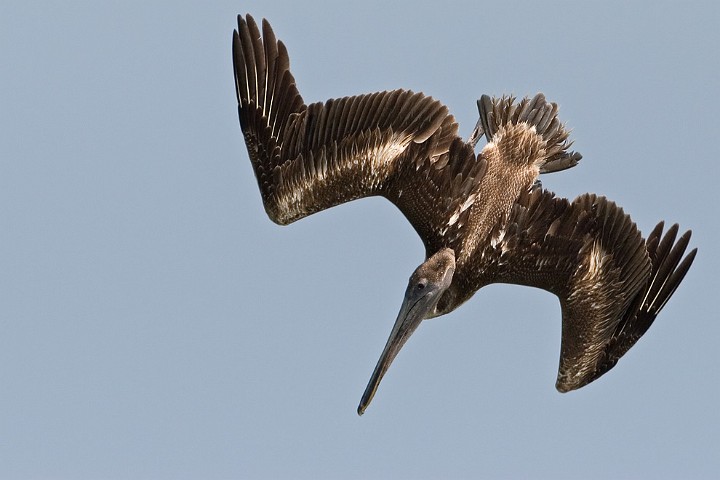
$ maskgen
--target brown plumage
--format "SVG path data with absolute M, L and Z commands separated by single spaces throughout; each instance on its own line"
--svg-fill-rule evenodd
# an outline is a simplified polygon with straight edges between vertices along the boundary
M 582 156 L 569 150 L 568 133 L 557 118 L 557 105 L 547 102 L 542 94 L 516 102 L 511 96 L 493 100 L 484 95 L 478 102 L 480 119 L 467 142 L 457 135 L 458 126 L 444 105 L 424 94 L 401 90 L 349 97 L 305 105 L 290 71 L 287 51 L 264 20 L 261 31 L 251 16 L 238 17 L 238 28 L 233 37 L 233 56 L 240 123 L 266 211 L 272 221 L 283 225 L 347 201 L 370 196 L 383 196 L 397 206 L 413 226 L 426 246 L 426 260 L 411 276 L 401 311 L 357 410 L 362 415 L 394 357 L 423 319 L 449 313 L 471 297 L 480 287 L 497 282 L 535 286 L 557 294 L 562 306 L 562 339 L 557 389 L 563 393 L 583 386 L 604 374 L 644 334 L 690 268 L 696 249 L 684 256 L 690 237 L 689 231 L 678 238 L 677 224 L 664 233 L 661 221 L 645 241 L 624 210 L 603 197 L 585 194 L 570 202 L 540 188 L 537 175 L 574 167 Z M 482 135 L 489 141 L 477 156 L 473 148 Z

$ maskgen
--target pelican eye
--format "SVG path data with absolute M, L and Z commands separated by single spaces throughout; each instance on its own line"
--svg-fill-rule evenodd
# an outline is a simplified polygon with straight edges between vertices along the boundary
M 421 290 L 425 288 L 426 286 L 426 282 L 424 279 L 416 284 L 416 288 L 419 290 Z

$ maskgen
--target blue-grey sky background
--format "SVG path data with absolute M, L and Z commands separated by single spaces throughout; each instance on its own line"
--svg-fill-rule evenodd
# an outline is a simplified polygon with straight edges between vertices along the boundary
M 720 2 L 384 2 L 146 2 L 124 0 L 108 2 L 2 2 L 0 10 L 0 478 L 174 478 L 709 478 L 720 472 L 720 321 L 717 310 L 720 230 L 717 207 L 720 60 Z M 409 275 L 423 259 L 424 248 L 411 227 L 389 201 L 366 199 L 323 212 L 288 227 L 277 227 L 265 215 L 239 128 L 232 75 L 231 38 L 238 12 L 268 18 L 289 50 L 293 72 L 306 102 L 400 87 L 426 92 L 447 104 L 467 136 L 477 120 L 475 101 L 481 94 L 526 96 L 541 91 L 558 104 L 583 159 L 577 168 L 542 178 L 545 187 L 569 198 L 588 191 L 606 195 L 623 206 L 646 234 L 661 218 L 694 230 L 692 245 L 700 248 L 694 267 L 648 334 L 602 380 L 564 396 L 554 390 L 560 343 L 560 307 L 550 293 L 514 286 L 489 286 L 453 314 L 423 323 L 395 361 L 364 417 L 354 411 L 396 317 Z

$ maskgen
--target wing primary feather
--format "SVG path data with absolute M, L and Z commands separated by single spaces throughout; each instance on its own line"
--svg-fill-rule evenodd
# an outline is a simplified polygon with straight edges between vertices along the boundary
M 655 304 L 659 298 L 662 298 L 664 294 L 667 294 L 667 288 L 672 290 L 672 285 L 668 284 L 671 274 L 679 264 L 688 245 L 692 233 L 688 231 L 680 237 L 670 250 L 667 255 L 662 258 L 662 262 L 655 278 L 660 280 L 660 282 L 653 281 L 652 287 L 649 293 L 650 305 Z
M 657 248 L 655 261 L 657 265 L 659 265 L 655 278 L 660 278 L 663 282 L 666 278 L 667 272 L 669 269 L 666 259 L 675 241 L 679 228 L 678 224 L 672 225 L 661 239 Z M 662 286 L 659 282 L 653 281 L 650 286 L 642 303 L 652 305 L 653 301 L 657 296 Z
M 243 49 L 243 58 L 247 73 L 247 90 L 248 100 L 257 98 L 256 75 L 257 70 L 255 64 L 255 56 L 253 48 L 253 43 L 250 35 L 249 28 L 246 22 L 244 21 L 239 22 L 239 31 Z M 254 78 L 250 78 L 252 75 Z
M 265 52 L 263 47 L 259 29 L 253 17 L 248 15 L 246 20 L 250 37 L 252 42 L 254 56 L 255 74 L 255 87 L 257 98 L 262 99 L 263 103 L 262 107 L 263 115 L 268 115 L 265 109 L 266 105 L 264 101 L 265 97 L 264 80 L 265 82 L 266 74 Z
M 264 80 L 265 92 L 263 103 L 266 107 L 264 111 L 268 118 L 273 110 L 274 90 L 274 80 L 276 76 L 276 69 L 278 56 L 277 41 L 268 20 L 262 19 L 262 35 L 264 40 L 263 44 L 265 53 L 266 63 L 266 75 Z
M 677 267 L 668 281 L 666 285 L 667 290 L 662 292 L 659 296 L 661 298 L 666 295 L 659 306 L 657 308 L 656 312 L 660 312 L 664 307 L 679 285 L 681 283 L 693 262 L 697 253 L 697 248 L 693 248 Z

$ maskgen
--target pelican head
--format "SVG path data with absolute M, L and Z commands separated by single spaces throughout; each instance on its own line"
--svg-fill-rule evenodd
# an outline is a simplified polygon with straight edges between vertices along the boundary
M 418 267 L 410 277 L 401 308 L 388 340 L 363 395 L 357 411 L 361 416 L 371 401 L 384 375 L 402 347 L 424 319 L 431 318 L 437 315 L 436 309 L 438 302 L 451 283 L 455 269 L 455 252 L 449 248 L 444 248 L 434 254 Z

